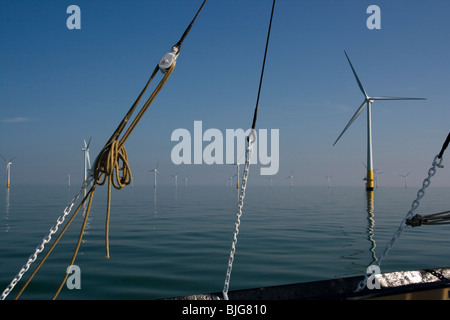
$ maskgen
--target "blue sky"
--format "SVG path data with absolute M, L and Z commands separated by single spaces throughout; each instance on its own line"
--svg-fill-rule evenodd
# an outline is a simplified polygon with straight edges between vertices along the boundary
M 376 101 L 372 109 L 374 167 L 385 173 L 380 176 L 379 186 L 403 186 L 401 175 L 409 172 L 408 185 L 419 186 L 425 178 L 434 156 L 438 153 L 449 131 L 450 107 L 446 98 L 450 85 L 450 52 L 448 15 L 450 8 L 449 0 L 416 1 L 350 0 L 277 0 L 260 101 L 257 128 L 280 129 L 280 166 L 278 174 L 273 177 L 274 185 L 288 186 L 287 176 L 293 171 L 296 186 L 326 186 L 325 175 L 332 175 L 332 185 L 364 186 L 366 151 L 366 112 L 362 113 L 337 144 L 331 146 L 364 99 L 344 55 L 346 50 L 368 94 L 378 96 L 425 97 L 426 101 Z M 117 126 L 143 87 L 158 61 L 178 40 L 201 4 L 202 0 L 90 1 L 0 1 L 0 154 L 6 158 L 16 157 L 11 168 L 12 184 L 64 184 L 69 173 L 75 186 L 81 183 L 83 167 L 82 140 L 92 138 L 90 154 L 93 160 Z M 170 152 L 177 143 L 170 140 L 173 130 L 184 128 L 193 133 L 194 121 L 201 120 L 204 128 L 233 129 L 250 127 L 256 99 L 272 0 L 208 0 L 185 42 L 174 72 L 126 144 L 135 185 L 151 184 L 153 177 L 149 172 L 159 159 L 160 184 L 172 183 L 170 175 L 188 176 L 190 183 L 226 185 L 226 177 L 234 174 L 236 168 L 226 165 L 173 165 Z M 81 8 L 81 30 L 68 30 L 66 8 L 73 3 Z M 381 8 L 381 30 L 369 30 L 365 24 L 370 15 L 365 10 L 373 3 Z M 433 179 L 432 186 L 448 186 L 449 174 L 444 168 Z M 251 184 L 267 184 L 267 176 L 259 176 L 259 167 L 251 166 Z

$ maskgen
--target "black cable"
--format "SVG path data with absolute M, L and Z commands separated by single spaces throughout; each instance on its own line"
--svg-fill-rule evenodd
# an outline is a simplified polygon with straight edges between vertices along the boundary
M 204 0 L 197 13 L 185 31 L 180 39 L 174 46 L 175 47 L 178 49 L 178 53 L 180 52 L 181 48 L 181 46 L 183 42 L 193 25 L 196 19 L 203 7 L 206 2 L 206 0 Z
M 449 135 L 447 137 L 446 141 L 445 141 L 441 150 L 438 156 L 439 159 L 441 159 L 445 150 L 448 146 L 450 141 L 450 132 Z
M 252 125 L 252 129 L 255 129 L 259 102 L 260 95 L 262 84 L 265 66 L 266 59 L 271 29 L 273 16 L 275 4 L 275 0 L 273 0 L 273 4 L 271 14 L 270 21 L 267 38 L 263 63 L 260 80 L 257 98 Z

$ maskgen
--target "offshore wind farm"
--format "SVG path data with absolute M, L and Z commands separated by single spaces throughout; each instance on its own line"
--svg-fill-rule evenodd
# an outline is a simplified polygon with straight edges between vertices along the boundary
M 286 283 L 300 283 L 328 279 L 367 276 L 367 266 L 382 266 L 384 272 L 446 267 L 446 225 L 433 225 L 434 213 L 447 209 L 449 184 L 444 152 L 448 144 L 448 108 L 445 94 L 448 82 L 450 44 L 439 40 L 448 37 L 443 18 L 449 3 L 441 1 L 431 7 L 419 1 L 396 3 L 384 1 L 368 7 L 355 0 L 342 3 L 325 0 L 314 2 L 254 1 L 248 3 L 200 2 L 151 2 L 122 5 L 111 3 L 111 15 L 94 22 L 89 14 L 102 11 L 107 2 L 81 3 L 82 11 L 53 4 L 30 4 L 25 11 L 22 3 L 5 3 L 0 13 L 0 27 L 6 31 L 0 56 L 3 73 L 0 103 L 9 106 L 0 115 L 0 154 L 14 154 L 14 176 L 11 180 L 11 161 L 5 158 L 4 193 L 0 198 L 2 238 L 0 256 L 6 267 L 0 275 L 0 284 L 11 287 L 11 274 L 22 278 L 20 268 L 52 221 L 57 221 L 42 245 L 59 230 L 75 241 L 60 243 L 66 250 L 56 251 L 56 265 L 44 271 L 38 287 L 27 297 L 43 299 L 61 265 L 81 266 L 84 289 L 73 291 L 67 284 L 69 269 L 63 270 L 60 285 L 55 294 L 68 298 L 154 299 L 222 291 L 219 299 L 228 299 L 228 288 L 234 289 L 267 288 Z M 399 248 L 388 256 L 389 241 L 399 222 L 406 239 L 395 237 Z M 364 100 L 354 112 L 355 79 Z M 46 12 L 38 28 L 22 28 L 38 22 L 29 12 Z M 59 212 L 78 228 L 76 233 L 63 227 Z M 166 12 L 171 9 L 170 17 L 159 15 L 149 22 L 147 12 Z M 61 7 L 68 23 L 57 29 Z M 366 90 L 384 92 L 387 96 L 370 96 Z M 355 120 L 367 110 L 366 123 Z M 109 283 L 114 276 L 125 288 Z M 78 14 L 83 16 L 82 25 L 74 24 Z M 408 18 L 404 16 L 404 6 L 410 9 Z M 20 10 L 25 16 L 10 18 Z M 27 248 L 15 248 L 21 240 Z M 18 88 L 29 88 L 26 96 Z M 96 139 L 84 139 L 92 133 Z
M 262 128 L 280 128 L 280 170 L 274 177 L 274 186 L 293 170 L 303 176 L 295 185 L 323 186 L 323 171 L 334 173 L 333 186 L 361 185 L 360 172 L 355 169 L 358 163 L 367 160 L 366 120 L 359 116 L 335 147 L 330 147 L 355 110 L 353 106 L 357 103 L 355 78 L 343 52 L 347 52 L 367 93 L 428 98 L 423 101 L 374 101 L 372 118 L 374 165 L 384 169 L 383 182 L 386 187 L 399 185 L 398 176 L 404 169 L 404 162 L 417 174 L 428 162 L 425 155 L 434 149 L 424 139 L 438 136 L 448 114 L 445 105 L 446 71 L 445 45 L 438 40 L 445 38 L 445 27 L 404 22 L 398 17 L 402 4 L 380 6 L 384 23 L 379 30 L 369 30 L 364 23 L 370 16 L 362 5 L 352 1 L 340 5 L 325 1 L 323 5 L 279 4 L 280 15 L 285 16 L 273 29 L 275 45 L 271 47 L 272 60 L 282 61 L 285 54 L 282 47 L 290 38 L 283 30 L 301 30 L 306 25 L 311 27 L 311 33 L 299 32 L 297 45 L 302 42 L 310 44 L 299 58 L 292 60 L 289 69 L 302 71 L 307 77 L 297 77 L 284 66 L 266 66 L 266 90 L 261 93 L 267 96 L 266 114 L 261 115 Z M 9 103 L 13 92 L 18 99 L 11 108 L 3 109 L 0 128 L 3 137 L 0 153 L 18 156 L 13 184 L 61 184 L 68 171 L 73 173 L 79 170 L 74 145 L 93 134 L 90 128 L 96 128 L 95 138 L 90 145 L 92 152 L 100 152 L 102 139 L 109 134 L 106 126 L 98 126 L 96 119 L 113 116 L 106 111 L 101 96 L 109 96 L 117 101 L 108 104 L 116 116 L 139 85 L 137 78 L 133 84 L 118 79 L 128 79 L 142 66 L 136 61 L 148 61 L 150 57 L 128 60 L 130 71 L 120 69 L 117 77 L 112 74 L 113 67 L 111 59 L 99 62 L 100 73 L 88 68 L 89 61 L 60 48 L 48 34 L 58 19 L 54 8 L 49 12 L 45 27 L 36 31 L 44 41 L 42 48 L 51 48 L 49 57 L 36 52 L 44 64 L 34 66 L 28 58 L 19 62 L 38 75 L 51 71 L 53 89 L 58 87 L 58 93 L 48 87 L 34 95 L 42 115 L 36 114 L 29 101 L 8 84 L 5 103 Z M 220 100 L 203 94 L 204 100 L 189 99 L 171 104 L 174 96 L 170 94 L 161 98 L 161 107 L 154 108 L 155 117 L 149 116 L 141 134 L 129 141 L 129 154 L 133 163 L 135 184 L 154 184 L 147 179 L 148 165 L 160 159 L 161 169 L 175 172 L 177 166 L 171 163 L 170 150 L 174 144 L 170 139 L 171 132 L 178 128 L 189 128 L 195 120 L 204 119 L 211 128 L 248 128 L 239 118 L 251 98 L 248 94 L 252 82 L 248 75 L 243 75 L 238 84 L 222 79 L 207 82 L 206 92 L 233 92 L 235 96 L 219 93 Z M 212 13 L 198 23 L 216 27 L 219 35 L 223 33 L 211 19 L 221 10 L 241 21 L 240 31 L 245 30 L 241 37 L 222 39 L 231 53 L 238 47 L 255 48 L 259 45 L 251 36 L 258 28 L 249 22 L 259 18 L 262 14 L 243 19 L 231 12 L 228 5 L 210 5 Z M 192 184 L 223 184 L 223 176 L 227 175 L 225 165 L 191 165 L 191 175 L 196 177 Z M 66 48 L 73 44 L 100 52 L 100 43 L 93 43 L 85 29 L 68 31 L 64 24 L 57 40 Z M 421 21 L 420 12 L 429 12 L 429 16 L 439 16 L 445 11 L 446 3 L 439 1 L 433 8 L 427 8 L 417 2 L 407 2 L 412 9 L 409 21 Z M 220 74 L 227 74 L 227 66 L 236 66 L 233 58 L 222 53 L 218 57 L 206 56 L 202 61 Z M 34 17 L 22 17 L 16 21 L 4 20 L 4 29 L 19 32 L 19 38 L 30 36 L 19 26 L 28 24 Z M 71 88 L 81 82 L 98 92 L 91 102 L 86 101 L 87 92 L 78 94 L 67 101 Z M 190 70 L 191 85 L 205 82 L 191 64 L 182 66 Z M 59 75 L 55 69 L 45 69 L 51 57 L 65 67 Z M 164 39 L 159 38 L 145 45 L 148 52 L 164 46 Z M 9 46 L 2 61 L 10 60 L 20 65 Z M 14 84 L 20 81 L 7 64 L 4 69 Z M 419 174 L 408 178 L 410 185 L 420 185 L 421 179 Z M 40 137 L 29 146 L 30 136 L 24 132 L 39 132 Z M 90 22 L 89 26 L 102 33 L 100 20 Z M 56 103 L 47 107 L 45 97 L 54 94 Z M 425 55 L 436 57 L 432 66 L 425 65 Z M 266 184 L 266 178 L 256 175 L 252 183 Z M 76 80 L 60 76 L 67 73 L 74 74 L 81 68 Z M 190 46 L 204 45 L 194 34 Z M 258 62 L 256 57 L 247 61 L 256 70 Z M 163 184 L 173 184 L 167 175 L 159 180 Z M 126 32 L 118 25 L 111 25 L 115 33 Z M 109 39 L 108 45 L 113 51 L 120 48 Z M 33 169 L 23 161 L 34 158 Z M 99 78 L 101 73 L 107 81 L 88 82 Z M 46 148 L 44 141 L 52 141 L 53 149 Z M 104 38 L 111 39 L 113 32 L 105 31 Z M 162 113 L 171 109 L 171 121 Z M 303 22 L 294 17 L 294 12 L 300 12 Z M 287 77 L 286 81 L 273 81 L 282 75 Z M 32 45 L 24 45 L 29 52 L 34 52 Z M 325 15 L 317 22 L 311 16 Z M 403 25 L 408 25 L 411 31 L 406 34 Z M 361 45 L 366 42 L 371 44 L 370 50 Z M 49 116 L 43 127 L 43 114 Z M 137 4 L 127 10 L 138 11 Z M 64 63 L 66 55 L 73 65 Z M 41 150 L 50 150 L 47 158 Z M 110 119 L 108 126 L 118 120 Z M 262 10 L 262 6 L 256 5 L 256 10 Z M 72 184 L 78 183 L 73 175 Z M 87 115 L 81 120 L 78 115 Z M 148 28 L 142 23 L 142 30 Z

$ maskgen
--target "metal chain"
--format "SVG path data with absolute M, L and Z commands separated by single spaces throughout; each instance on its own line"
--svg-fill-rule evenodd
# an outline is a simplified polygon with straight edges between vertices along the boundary
M 400 236 L 404 229 L 407 227 L 406 220 L 412 218 L 415 210 L 419 207 L 420 203 L 420 199 L 425 195 L 425 189 L 429 186 L 431 182 L 431 178 L 435 175 L 436 171 L 436 167 L 443 168 L 442 164 L 443 158 L 436 155 L 432 163 L 432 167 L 428 170 L 428 176 L 423 182 L 422 187 L 417 193 L 417 197 L 412 203 L 411 209 L 409 211 L 394 234 L 392 238 L 387 244 L 384 250 L 380 256 L 377 262 L 373 264 L 379 267 L 382 261 L 386 258 L 388 253 L 391 249 L 396 241 Z M 355 292 L 359 292 L 365 288 L 369 276 L 366 272 L 364 279 L 359 283 Z
M 242 181 L 239 200 L 238 205 L 238 211 L 235 224 L 235 229 L 230 254 L 223 291 L 223 296 L 224 300 L 228 300 L 228 293 L 229 285 L 231 277 L 232 266 L 236 249 L 237 237 L 239 233 L 240 221 L 242 214 L 242 210 L 244 203 L 245 194 L 247 183 L 251 158 L 253 150 L 253 144 L 256 139 L 255 130 L 251 128 L 251 132 L 249 136 L 248 146 L 246 152 L 246 161 Z
M 1 296 L 1 300 L 4 300 L 6 298 L 30 267 L 32 263 L 34 263 L 38 256 L 44 249 L 45 245 L 51 241 L 52 236 L 57 232 L 59 227 L 64 221 L 67 216 L 71 211 L 75 203 L 78 199 L 81 196 L 88 186 L 90 186 L 93 181 L 92 173 L 87 179 L 83 185 L 67 207 L 63 210 L 63 215 L 58 218 L 55 226 L 51 228 L 48 234 L 43 240 L 41 244 L 37 247 L 34 253 L 30 256 L 28 260 L 23 266 L 19 272 L 14 278 L 8 286 L 3 292 Z

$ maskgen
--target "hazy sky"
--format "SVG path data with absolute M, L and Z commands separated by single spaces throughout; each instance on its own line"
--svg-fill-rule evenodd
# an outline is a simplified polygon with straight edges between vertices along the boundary
M 364 99 L 344 55 L 346 50 L 368 94 L 375 96 L 425 97 L 427 101 L 375 101 L 372 112 L 374 167 L 385 173 L 379 176 L 379 186 L 403 186 L 403 178 L 398 175 L 410 172 L 407 185 L 420 186 L 434 157 L 438 153 L 449 131 L 450 107 L 447 96 L 450 86 L 449 0 L 385 0 L 277 0 L 260 101 L 257 129 L 279 129 L 279 171 L 273 178 L 274 185 L 288 186 L 287 176 L 293 172 L 296 185 L 326 186 L 325 175 L 332 176 L 332 185 L 364 187 L 366 152 L 366 112 L 362 113 L 337 144 L 331 146 Z M 160 58 L 176 43 L 200 6 L 203 0 L 87 1 L 17 1 L 0 1 L 0 154 L 8 159 L 16 157 L 11 168 L 12 184 L 64 184 L 69 173 L 74 185 L 80 185 L 83 173 L 83 140 L 92 137 L 90 152 L 92 162 L 137 97 Z M 212 127 L 225 133 L 226 129 L 249 129 L 255 105 L 272 0 L 208 0 L 185 42 L 174 72 L 126 144 L 135 185 L 152 183 L 153 177 L 150 171 L 159 160 L 160 184 L 172 183 L 171 175 L 188 176 L 190 183 L 225 184 L 227 177 L 235 174 L 235 167 L 228 165 L 173 165 L 170 152 L 178 142 L 170 141 L 173 130 L 183 128 L 194 134 L 194 121 L 202 121 L 204 131 Z M 71 15 L 65 11 L 72 3 L 81 9 L 81 29 L 68 30 L 66 22 Z M 365 23 L 371 15 L 365 12 L 371 4 L 381 8 L 381 29 L 369 29 Z M 450 173 L 446 168 L 437 172 L 432 182 L 432 186 L 449 186 Z M 259 165 L 253 165 L 250 174 L 250 184 L 268 184 L 267 176 L 259 176 Z M 3 171 L 0 176 L 2 185 L 7 185 Z

